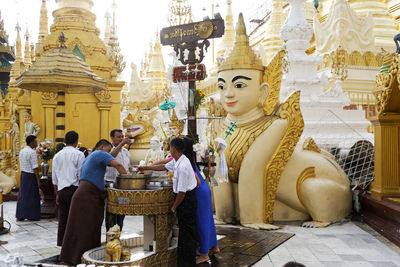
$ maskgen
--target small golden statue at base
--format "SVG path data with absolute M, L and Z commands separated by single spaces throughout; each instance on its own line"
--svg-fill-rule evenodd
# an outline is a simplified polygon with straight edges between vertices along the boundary
M 120 239 L 120 228 L 118 225 L 114 225 L 107 233 L 107 240 L 108 240 L 105 247 L 105 253 L 106 261 L 111 262 L 115 262 L 128 261 L 130 258 L 130 253 L 128 248 L 126 242 L 122 243 Z

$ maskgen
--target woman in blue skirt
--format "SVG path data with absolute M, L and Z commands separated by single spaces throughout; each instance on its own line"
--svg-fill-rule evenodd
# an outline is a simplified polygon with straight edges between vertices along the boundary
M 200 185 L 195 191 L 197 199 L 198 204 L 196 217 L 197 229 L 199 237 L 200 249 L 200 255 L 196 261 L 196 265 L 210 260 L 209 255 L 211 255 L 219 252 L 219 248 L 217 246 L 217 240 L 212 207 L 211 191 L 209 186 L 204 179 L 194 161 L 193 142 L 186 138 L 184 138 L 185 144 L 185 148 L 184 155 L 189 159 L 196 174 L 200 181 Z

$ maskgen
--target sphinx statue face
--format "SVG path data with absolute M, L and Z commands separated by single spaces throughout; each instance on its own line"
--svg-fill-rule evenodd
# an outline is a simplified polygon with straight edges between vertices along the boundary
M 220 71 L 218 78 L 218 86 L 220 90 L 220 97 L 223 108 L 230 114 L 237 116 L 245 114 L 257 107 L 263 95 L 263 88 L 260 82 L 260 71 L 256 70 L 239 69 L 237 70 Z

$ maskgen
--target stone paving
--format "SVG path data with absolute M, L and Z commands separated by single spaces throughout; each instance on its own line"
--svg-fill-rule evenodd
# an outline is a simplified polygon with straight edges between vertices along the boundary
M 290 225 L 282 225 L 280 231 L 296 235 L 272 251 L 260 261 L 253 266 L 258 267 L 280 267 L 288 261 L 299 261 L 308 267 L 335 266 L 391 267 L 400 266 L 400 249 L 381 236 L 364 224 L 350 221 L 342 224 L 333 225 L 326 228 L 318 229 L 303 228 L 294 223 Z M 0 240 L 8 241 L 8 244 L 0 246 L 0 256 L 11 254 L 22 255 L 25 262 L 32 262 L 59 254 L 60 248 L 56 246 L 57 226 L 57 221 L 53 219 L 34 222 L 15 222 L 15 210 L 16 202 L 4 202 L 4 218 L 11 223 L 11 231 L 7 234 L 0 235 Z M 130 233 L 141 233 L 143 228 L 142 218 L 128 216 L 125 220 L 124 230 L 122 235 Z M 105 240 L 105 227 L 103 227 L 102 239 Z
M 332 225 L 326 228 L 317 229 L 304 228 L 294 225 L 284 225 L 280 231 L 288 233 L 295 233 L 295 236 L 290 239 L 272 251 L 254 266 L 257 267 L 280 267 L 285 263 L 289 261 L 296 261 L 301 263 L 308 267 L 319 267 L 323 266 L 330 267 L 354 266 L 371 267 L 391 267 L 400 266 L 400 249 L 389 241 L 364 224 L 352 222 L 351 221 L 342 224 Z

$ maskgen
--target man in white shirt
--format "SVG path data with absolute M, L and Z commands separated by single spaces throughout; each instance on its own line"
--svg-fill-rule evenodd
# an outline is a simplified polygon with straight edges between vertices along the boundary
M 25 139 L 27 146 L 21 150 L 19 154 L 20 170 L 21 174 L 20 179 L 20 186 L 18 194 L 16 213 L 16 221 L 31 220 L 40 220 L 40 203 L 39 186 L 40 184 L 37 155 L 35 149 L 37 147 L 37 143 L 36 136 L 30 135 Z
M 52 162 L 52 179 L 55 191 L 56 191 L 56 202 L 58 206 L 59 218 L 57 240 L 57 246 L 62 246 L 65 231 L 72 198 L 74 193 L 78 187 L 81 169 L 83 163 L 85 159 L 84 154 L 76 148 L 79 137 L 78 133 L 74 131 L 70 131 L 66 133 L 64 140 L 67 145 L 55 155 Z
M 130 159 L 130 155 L 128 150 L 123 146 L 131 142 L 129 138 L 124 138 L 123 130 L 119 129 L 115 129 L 110 132 L 111 142 L 113 146 L 110 154 L 119 162 L 120 162 L 127 171 L 129 170 Z M 116 224 L 118 224 L 122 232 L 123 222 L 125 216 L 121 215 L 111 214 L 106 211 L 105 221 L 107 231 Z M 105 180 L 107 188 L 110 183 L 115 183 L 118 172 L 115 168 L 111 167 L 107 167 L 105 175 Z
M 173 191 L 176 197 L 173 205 L 171 209 L 174 214 L 176 212 L 178 219 L 179 230 L 178 245 L 178 267 L 183 266 L 196 266 L 196 252 L 197 242 L 196 237 L 197 233 L 196 224 L 196 219 L 197 199 L 195 193 L 195 189 L 197 186 L 197 182 L 191 162 L 183 153 L 185 148 L 185 144 L 183 138 L 176 138 L 171 141 L 170 150 L 173 160 L 164 165 L 142 166 L 138 167 L 139 171 L 150 170 L 160 171 L 164 170 L 168 170 L 174 173 L 173 182 Z

